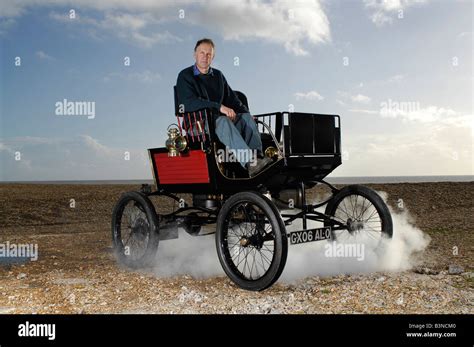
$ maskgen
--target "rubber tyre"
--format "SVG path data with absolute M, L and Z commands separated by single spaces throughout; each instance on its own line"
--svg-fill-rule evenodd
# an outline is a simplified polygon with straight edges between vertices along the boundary
M 326 215 L 334 216 L 339 205 L 345 198 L 351 195 L 358 195 L 363 197 L 370 201 L 377 211 L 381 220 L 381 230 L 385 237 L 392 238 L 393 234 L 393 224 L 391 215 L 388 207 L 379 195 L 373 190 L 364 186 L 358 185 L 351 185 L 345 187 L 338 192 L 328 203 L 325 210 Z M 331 224 L 325 221 L 324 226 L 330 226 Z M 335 235 L 333 232 L 333 241 L 335 241 Z
M 272 201 L 261 194 L 256 192 L 248 191 L 235 194 L 226 201 L 219 212 L 217 220 L 216 247 L 219 260 L 227 276 L 236 284 L 243 289 L 254 291 L 260 291 L 269 287 L 278 280 L 285 266 L 287 257 L 288 245 L 286 230 L 284 223 L 278 210 Z M 235 207 L 244 202 L 250 203 L 258 207 L 265 215 L 271 226 L 273 237 L 274 247 L 274 253 L 269 267 L 263 275 L 256 279 L 248 279 L 238 270 L 233 261 L 227 246 L 228 223 L 227 219 L 229 214 Z
M 159 242 L 159 225 L 158 218 L 153 205 L 149 198 L 141 192 L 137 192 L 128 192 L 123 194 L 113 209 L 112 218 L 112 238 L 114 251 L 118 262 L 128 267 L 134 269 L 150 266 L 153 262 L 156 254 Z M 131 201 L 145 213 L 149 227 L 146 228 L 146 233 L 148 237 L 148 240 L 144 254 L 137 259 L 133 259 L 126 254 L 124 245 L 122 239 L 122 230 L 121 226 L 123 213 L 125 208 Z

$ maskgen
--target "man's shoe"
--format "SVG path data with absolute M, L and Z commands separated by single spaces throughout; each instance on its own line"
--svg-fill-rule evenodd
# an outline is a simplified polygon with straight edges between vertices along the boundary
M 257 159 L 257 163 L 254 165 L 248 164 L 248 172 L 250 177 L 252 177 L 259 173 L 261 171 L 269 164 L 272 162 L 272 159 L 268 157 L 264 157 L 263 159 Z

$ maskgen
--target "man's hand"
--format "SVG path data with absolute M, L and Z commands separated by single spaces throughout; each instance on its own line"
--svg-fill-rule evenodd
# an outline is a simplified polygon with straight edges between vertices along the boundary
M 220 110 L 220 112 L 224 114 L 228 117 L 233 121 L 235 120 L 236 114 L 234 110 L 230 108 L 223 105 L 221 105 Z

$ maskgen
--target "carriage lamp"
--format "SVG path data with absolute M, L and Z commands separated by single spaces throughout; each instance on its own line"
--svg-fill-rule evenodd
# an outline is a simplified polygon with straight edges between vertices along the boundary
M 278 151 L 275 147 L 271 146 L 270 146 L 265 149 L 265 156 L 272 158 L 278 156 Z
M 187 141 L 185 137 L 181 135 L 179 130 L 177 127 L 169 128 L 173 125 L 177 125 L 175 124 L 171 124 L 168 128 L 168 138 L 165 145 L 168 150 L 168 156 L 173 157 L 179 156 L 181 151 L 182 152 L 186 149 L 187 145 Z

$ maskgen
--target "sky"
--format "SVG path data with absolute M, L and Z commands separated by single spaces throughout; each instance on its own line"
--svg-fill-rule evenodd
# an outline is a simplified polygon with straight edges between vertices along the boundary
M 167 126 L 174 121 L 173 86 L 179 71 L 193 64 L 193 49 L 196 41 L 203 37 L 211 37 L 217 46 L 213 66 L 224 73 L 231 87 L 246 93 L 252 114 L 293 110 L 297 112 L 336 114 L 341 116 L 343 163 L 330 176 L 376 176 L 473 175 L 473 1 L 411 0 L 306 0 L 294 1 L 272 0 L 158 1 L 94 0 L 32 0 L 16 1 L 0 0 L 0 181 L 152 179 L 147 148 L 164 147 Z M 84 101 L 94 106 L 90 113 L 69 115 L 58 108 L 64 99 L 75 102 Z

